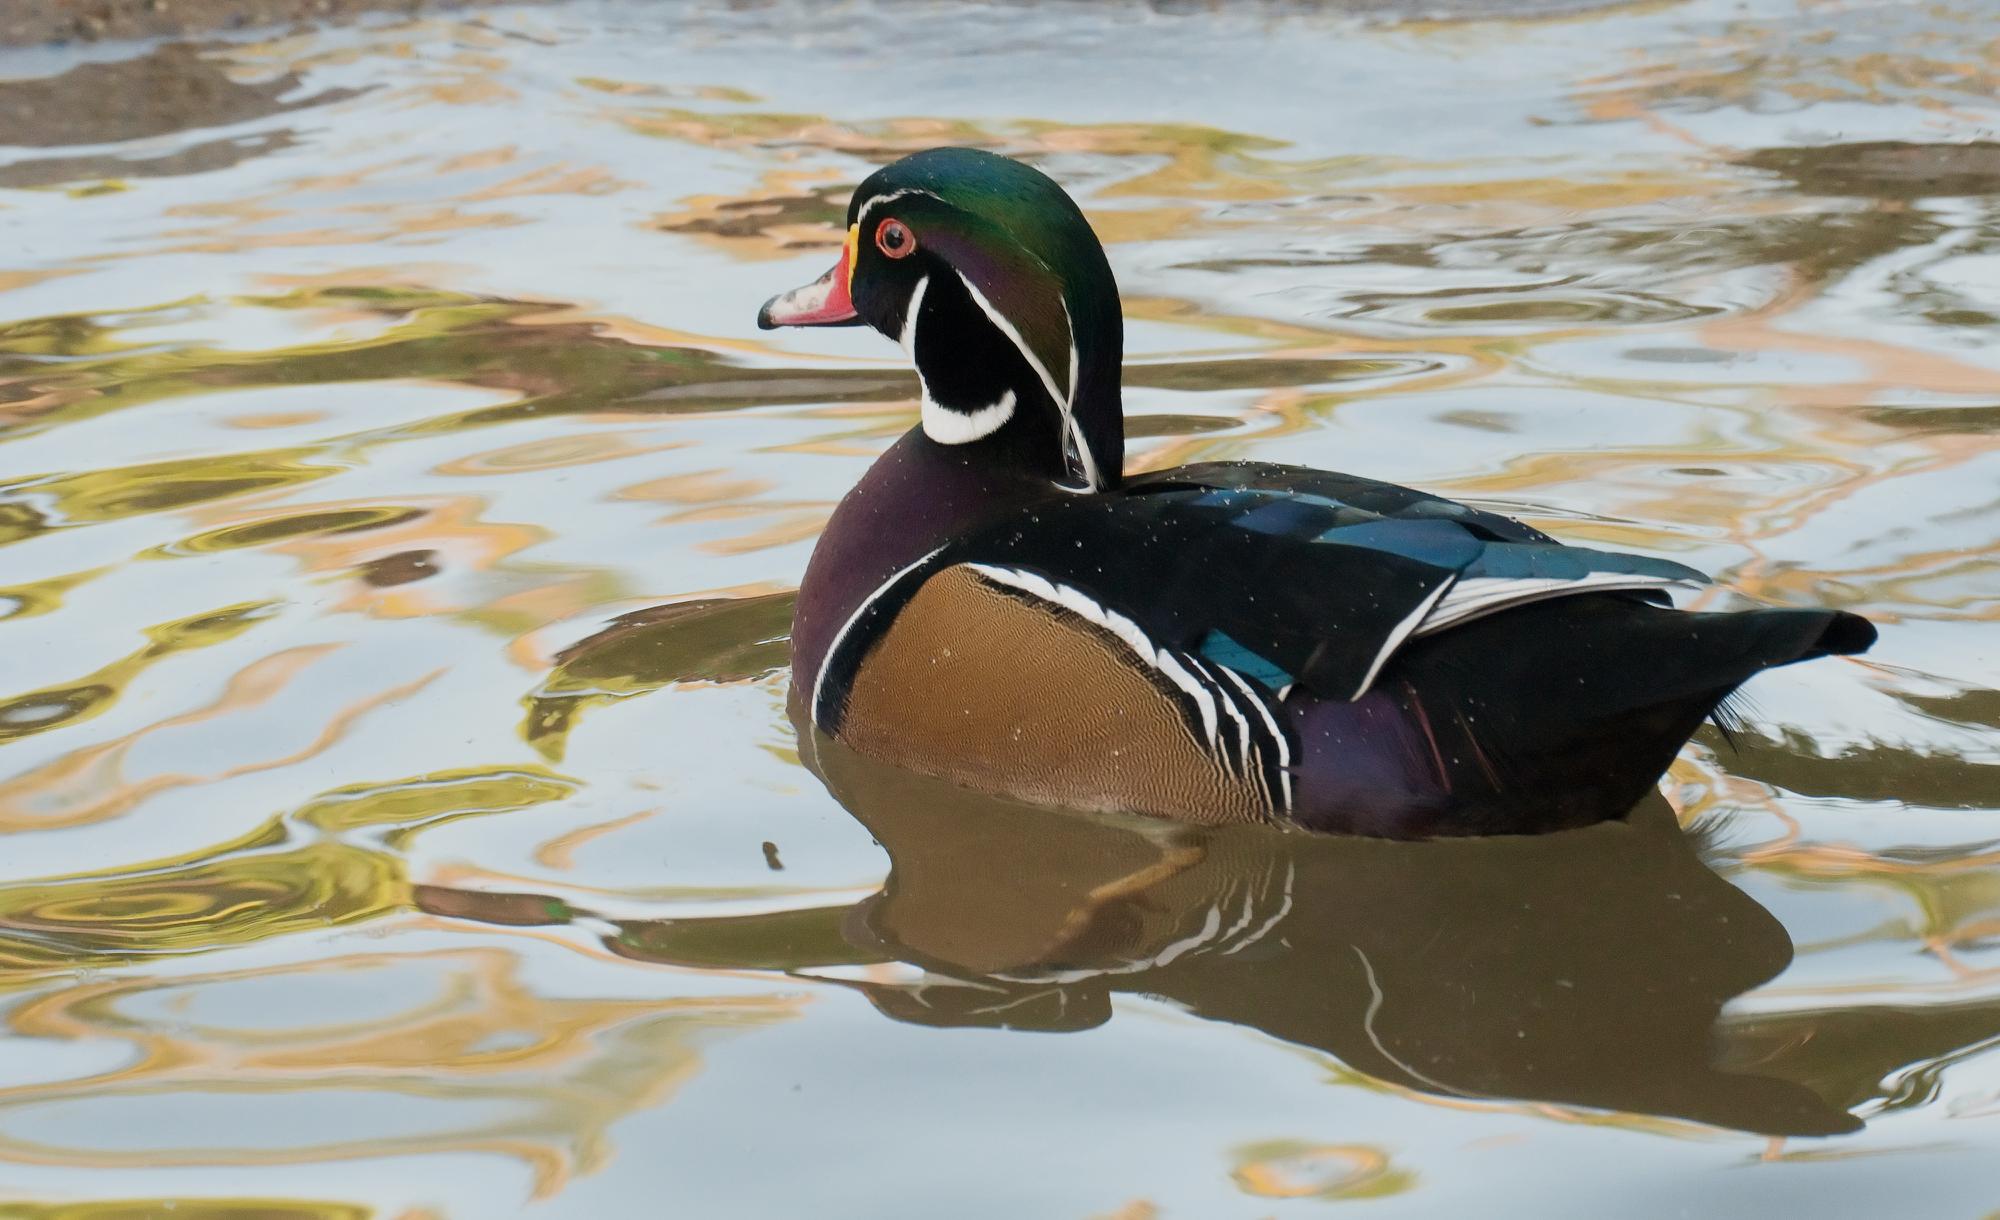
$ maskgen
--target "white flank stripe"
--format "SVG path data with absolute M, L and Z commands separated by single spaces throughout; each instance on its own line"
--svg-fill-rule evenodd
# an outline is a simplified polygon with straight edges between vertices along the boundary
M 1253 917 L 1255 893 L 1253 885 L 1245 884 L 1243 888 L 1243 912 L 1232 925 L 1221 933 L 1220 940 L 1227 941 L 1248 925 Z
M 816 677 L 809 713 L 814 724 L 818 725 L 818 711 L 823 687 L 837 655 L 855 624 L 872 605 L 907 575 L 933 558 L 945 548 L 940 546 L 892 575 L 865 598 L 839 629 L 822 658 L 820 670 Z
M 1579 579 L 1478 577 L 1458 580 L 1419 625 L 1414 635 L 1423 637 L 1507 608 L 1587 592 L 1653 589 L 1687 586 L 1688 582 L 1665 577 L 1606 572 L 1589 574 Z
M 1218 722 L 1215 694 L 1190 672 L 1172 654 L 1158 648 L 1136 623 L 1099 603 L 1073 587 L 1057 585 L 1036 574 L 1017 569 L 968 562 L 963 566 L 997 583 L 1015 588 L 1071 611 L 1112 632 L 1146 664 L 1164 675 L 1193 700 L 1200 712 L 1207 743 L 1212 750 L 1218 747 Z
M 1228 697 L 1223 697 L 1217 701 L 1236 724 L 1238 768 L 1247 774 L 1252 764 L 1249 721 Z M 1201 676 L 1206 677 L 1212 685 L 1220 686 L 1213 669 L 1200 658 L 1191 656 L 1186 659 Z
M 1218 906 L 1212 904 L 1208 909 L 1202 928 L 1192 935 L 1170 944 L 1152 957 L 1149 964 L 1155 967 L 1167 966 L 1186 953 L 1214 939 L 1221 927 L 1221 914 Z
M 1246 702 L 1255 708 L 1263 720 L 1278 753 L 1277 770 L 1283 790 L 1282 809 L 1291 809 L 1291 778 L 1289 772 L 1289 743 L 1270 709 L 1243 678 L 1228 666 L 1218 664 L 1219 671 L 1242 691 Z

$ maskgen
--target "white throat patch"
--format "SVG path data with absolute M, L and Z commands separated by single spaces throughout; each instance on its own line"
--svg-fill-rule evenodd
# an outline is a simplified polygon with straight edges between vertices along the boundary
M 922 390 L 921 405 L 921 424 L 927 436 L 939 444 L 958 445 L 980 440 L 996 431 L 1013 417 L 1017 401 L 1015 392 L 1007 389 L 998 401 L 970 413 L 949 408 L 935 401 L 916 358 L 915 347 L 919 314 L 930 282 L 929 275 L 919 279 L 906 308 L 905 321 L 897 340 L 916 370 Z
M 1013 416 L 1016 404 L 1016 393 L 1010 389 L 995 403 L 970 413 L 949 408 L 935 402 L 926 390 L 921 407 L 922 426 L 926 434 L 936 442 L 949 445 L 964 444 L 984 438 L 1006 424 Z

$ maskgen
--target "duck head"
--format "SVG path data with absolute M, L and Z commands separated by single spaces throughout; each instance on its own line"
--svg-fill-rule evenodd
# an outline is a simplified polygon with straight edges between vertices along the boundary
M 973 447 L 1080 489 L 1103 490 L 1119 482 L 1123 442 L 1120 388 L 1123 325 L 1116 285 L 1101 246 L 1079 208 L 1053 180 L 1034 168 L 992 153 L 966 148 L 937 148 L 901 159 L 863 180 L 850 202 L 842 257 L 820 280 L 770 299 L 758 314 L 760 327 L 867 324 L 904 347 L 922 382 L 922 430 L 936 444 Z

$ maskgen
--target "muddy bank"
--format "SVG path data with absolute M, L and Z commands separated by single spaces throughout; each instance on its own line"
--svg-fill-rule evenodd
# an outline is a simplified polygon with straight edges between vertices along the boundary
M 181 37 L 224 31 L 311 22 L 335 22 L 373 14 L 411 14 L 486 6 L 497 0 L 0 0 L 0 46 L 147 37 Z M 1221 0 L 1129 0 L 1110 4 L 1099 0 L 988 0 L 994 8 L 1099 7 L 1111 14 L 1128 7 L 1165 15 L 1199 15 L 1224 7 L 1250 8 L 1270 16 L 1339 12 L 1371 21 L 1522 19 L 1563 17 L 1636 3 L 1643 0 L 1255 0 L 1226 7 Z M 742 7 L 747 0 L 725 0 L 724 8 Z M 553 0 L 501 0 L 510 3 L 547 3 Z
M 375 13 L 408 14 L 473 6 L 478 0 L 12 0 L 0 6 L 0 45 L 30 45 L 65 41 L 185 36 L 229 30 L 288 25 L 302 21 L 338 21 Z

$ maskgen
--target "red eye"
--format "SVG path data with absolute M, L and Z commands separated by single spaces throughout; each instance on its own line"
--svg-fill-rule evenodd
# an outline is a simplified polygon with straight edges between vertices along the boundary
M 893 259 L 905 258 L 916 250 L 916 238 L 902 222 L 892 218 L 883 220 L 876 231 L 876 244 L 883 254 Z

